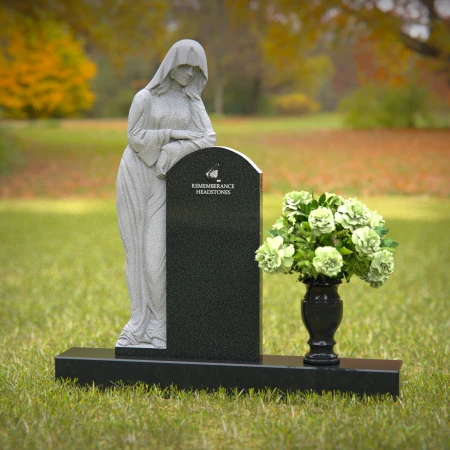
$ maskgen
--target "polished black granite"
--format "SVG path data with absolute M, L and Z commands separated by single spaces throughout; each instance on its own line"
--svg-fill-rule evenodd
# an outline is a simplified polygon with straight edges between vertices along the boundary
M 340 365 L 318 366 L 305 365 L 301 356 L 288 356 L 262 355 L 259 362 L 227 361 L 213 361 L 118 357 L 113 349 L 89 348 L 72 348 L 55 357 L 55 378 L 76 380 L 81 384 L 96 384 L 102 386 L 108 386 L 121 381 L 127 384 L 142 382 L 166 387 L 174 385 L 181 389 L 197 389 L 238 388 L 239 390 L 277 388 L 284 392 L 298 390 L 351 392 L 362 395 L 390 394 L 397 397 L 400 392 L 400 371 L 403 361 L 393 360 L 372 360 L 341 358 Z
M 261 202 L 262 173 L 247 157 L 230 149 L 218 147 L 196 151 L 182 159 L 167 174 L 166 228 L 167 260 L 167 348 L 163 350 L 135 348 L 116 348 L 116 355 L 121 356 L 174 358 L 209 360 L 259 361 L 261 352 L 261 290 L 260 271 L 255 260 L 255 250 L 260 246 L 262 213 Z

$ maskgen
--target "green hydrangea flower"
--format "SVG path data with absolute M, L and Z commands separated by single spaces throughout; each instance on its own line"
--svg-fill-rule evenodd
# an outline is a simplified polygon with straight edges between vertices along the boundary
M 367 206 L 361 202 L 353 198 L 349 198 L 351 199 L 344 200 L 343 204 L 339 206 L 335 215 L 335 221 L 340 224 L 344 228 L 349 230 L 353 232 L 354 230 L 365 226 L 369 224 L 371 213 Z
M 386 250 L 381 250 L 373 255 L 373 259 L 367 275 L 364 280 L 370 282 L 371 287 L 377 288 L 381 286 L 394 271 L 394 259 L 392 253 Z
M 282 216 L 275 221 L 275 222 L 272 227 L 273 229 L 282 230 L 280 229 L 284 228 L 284 221 Z
M 341 270 L 343 263 L 343 259 L 340 253 L 333 247 L 327 246 L 323 247 L 320 247 L 315 250 L 315 256 L 313 259 L 313 264 L 315 268 L 318 273 L 323 274 L 330 277 L 337 276 Z
M 258 248 L 255 259 L 258 263 L 259 267 L 265 272 L 269 273 L 284 272 L 288 272 L 292 266 L 294 261 L 292 257 L 294 254 L 294 246 L 290 244 L 285 246 L 283 243 L 283 239 L 281 236 L 277 236 L 273 238 L 269 237 L 263 245 Z
M 367 226 L 354 231 L 352 235 L 352 241 L 355 245 L 357 252 L 362 255 L 372 255 L 380 250 L 380 246 L 381 240 L 379 236 L 376 231 Z
M 332 211 L 328 208 L 324 207 L 320 207 L 312 211 L 311 211 L 309 216 L 308 221 L 310 225 L 312 233 L 317 236 L 325 234 L 330 233 L 335 229 L 335 224 L 333 215 Z
M 331 198 L 337 198 L 339 200 L 337 204 L 339 205 L 343 203 L 345 199 L 341 196 L 334 193 L 326 192 L 325 191 L 326 200 L 329 200 Z
M 283 212 L 288 211 L 297 211 L 299 204 L 309 204 L 313 199 L 312 194 L 306 191 L 293 191 L 283 196 Z
M 295 216 L 299 211 L 299 205 L 304 204 L 309 204 L 313 199 L 312 194 L 306 191 L 294 191 L 287 194 L 283 197 L 283 206 L 282 210 L 284 215 L 287 216 L 289 221 L 293 224 L 295 224 Z
M 373 228 L 381 226 L 385 224 L 385 221 L 382 215 L 381 215 L 376 211 L 371 211 L 370 213 L 369 226 Z

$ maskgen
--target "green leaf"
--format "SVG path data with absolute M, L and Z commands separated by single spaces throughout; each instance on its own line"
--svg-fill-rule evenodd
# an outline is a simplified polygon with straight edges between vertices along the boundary
M 395 248 L 398 247 L 398 243 L 389 238 L 388 238 L 384 240 L 383 239 L 382 243 L 381 243 L 383 247 Z
M 382 237 L 386 235 L 389 231 L 389 229 L 383 226 L 378 226 L 380 227 L 375 227 L 374 229 L 380 237 Z
M 310 211 L 313 210 L 317 209 L 319 206 L 319 205 L 317 201 L 318 200 L 313 200 L 309 205 L 310 209 Z
M 302 227 L 303 227 L 305 231 L 309 232 L 311 231 L 311 227 L 309 223 L 310 222 L 302 222 Z
M 321 235 L 318 240 L 322 247 L 323 246 L 334 246 L 334 242 L 333 241 L 329 235 Z
M 344 256 L 347 255 L 354 253 L 353 252 L 353 251 L 345 247 L 342 247 L 339 249 L 339 253 Z
M 322 206 L 326 203 L 326 197 L 325 193 L 321 195 L 318 201 L 318 203 L 321 207 Z

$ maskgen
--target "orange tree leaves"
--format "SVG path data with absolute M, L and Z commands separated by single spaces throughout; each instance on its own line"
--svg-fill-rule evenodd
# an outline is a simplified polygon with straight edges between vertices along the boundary
M 0 22 L 2 26 L 3 42 L 0 48 L 0 104 L 6 116 L 20 118 L 55 117 L 73 116 L 77 111 L 90 108 L 95 97 L 89 87 L 88 81 L 95 75 L 96 67 L 85 55 L 81 46 L 72 35 L 51 20 L 40 21 L 38 27 L 34 21 L 10 14 L 0 8 Z

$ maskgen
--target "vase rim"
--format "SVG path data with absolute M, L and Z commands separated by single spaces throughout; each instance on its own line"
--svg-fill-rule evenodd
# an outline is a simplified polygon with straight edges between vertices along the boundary
M 303 280 L 302 282 L 307 285 L 321 286 L 336 285 L 341 284 L 343 280 L 339 279 L 335 279 L 327 277 L 321 277 L 316 279 L 312 278 L 308 278 Z

